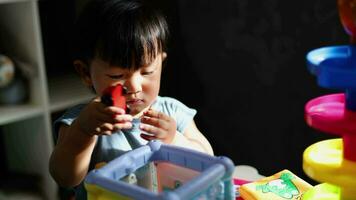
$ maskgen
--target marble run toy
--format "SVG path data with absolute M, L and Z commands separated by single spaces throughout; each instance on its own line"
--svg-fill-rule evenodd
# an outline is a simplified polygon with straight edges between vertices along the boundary
M 325 182 L 315 187 L 304 194 L 303 199 L 307 200 L 310 199 L 316 200 L 320 199 L 327 200 L 351 200 L 356 199 L 356 99 L 356 45 L 351 45 L 324 47 L 309 52 L 307 56 L 307 62 L 310 72 L 316 76 L 319 85 L 326 88 L 342 90 L 346 92 L 322 96 L 314 99 L 308 102 L 305 107 L 305 117 L 308 125 L 321 131 L 341 136 L 341 138 L 322 141 L 309 146 L 305 151 L 303 155 L 303 168 L 306 174 L 312 178 L 320 182 Z M 351 42 L 355 43 L 356 27 L 356 0 L 338 0 L 339 12 L 342 23 L 346 31 L 351 37 Z
M 216 157 L 185 148 L 169 145 L 165 145 L 158 141 L 151 141 L 148 144 L 128 152 L 98 169 L 91 171 L 85 179 L 85 186 L 87 190 L 89 200 L 106 200 L 133 199 L 144 200 L 148 199 L 153 200 L 174 200 L 203 199 L 230 200 L 235 199 L 235 193 L 232 176 L 234 169 L 234 164 L 228 157 Z

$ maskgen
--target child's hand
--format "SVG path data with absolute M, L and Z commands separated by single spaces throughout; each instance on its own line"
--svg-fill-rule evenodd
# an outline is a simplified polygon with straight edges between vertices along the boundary
M 142 132 L 141 137 L 147 140 L 149 140 L 158 139 L 167 144 L 170 144 L 175 136 L 176 132 L 176 128 L 177 126 L 175 120 L 171 117 L 161 112 L 156 111 L 151 109 L 147 110 L 149 111 L 144 112 L 143 116 L 141 119 L 140 129 L 148 134 L 143 133 Z
M 121 108 L 116 107 L 112 106 L 107 106 L 100 102 L 100 97 L 97 97 L 88 104 L 81 112 L 77 119 L 80 129 L 86 134 L 91 136 L 96 135 L 110 135 L 115 132 L 121 129 L 128 129 L 132 127 L 131 120 L 132 122 L 132 116 L 124 113 L 126 112 Z

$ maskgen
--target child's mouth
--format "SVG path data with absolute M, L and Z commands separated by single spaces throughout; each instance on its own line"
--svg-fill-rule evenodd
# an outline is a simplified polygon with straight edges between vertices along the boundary
M 131 106 L 135 106 L 140 105 L 144 103 L 143 100 L 139 99 L 134 99 L 126 101 L 127 105 Z

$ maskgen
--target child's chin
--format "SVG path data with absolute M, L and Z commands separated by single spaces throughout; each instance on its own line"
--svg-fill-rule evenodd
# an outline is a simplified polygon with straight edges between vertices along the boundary
M 134 106 L 136 107 L 130 107 L 129 109 L 129 113 L 127 113 L 131 115 L 134 116 L 140 113 L 143 109 L 143 108 L 138 107 Z

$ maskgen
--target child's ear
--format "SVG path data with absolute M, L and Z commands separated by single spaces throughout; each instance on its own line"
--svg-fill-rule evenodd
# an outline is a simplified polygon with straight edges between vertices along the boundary
M 90 74 L 89 67 L 86 63 L 80 60 L 75 60 L 73 63 L 74 66 L 76 70 L 79 74 L 83 82 L 86 86 L 90 87 L 92 86 L 92 82 Z
M 166 62 L 167 54 L 166 52 L 162 52 L 161 56 L 162 62 L 162 67 L 164 68 L 166 66 Z
M 162 63 L 167 57 L 167 53 L 166 52 L 162 52 Z

